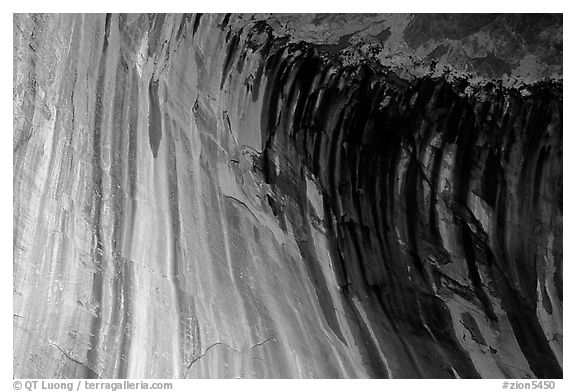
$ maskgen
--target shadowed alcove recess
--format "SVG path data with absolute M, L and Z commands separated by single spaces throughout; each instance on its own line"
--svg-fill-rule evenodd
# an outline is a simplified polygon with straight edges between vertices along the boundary
M 547 310 L 552 311 L 550 295 L 539 285 L 553 254 L 555 293 L 562 294 L 562 200 L 556 196 L 562 195 L 562 129 L 561 86 L 548 81 L 530 87 L 527 95 L 492 82 L 469 89 L 465 79 L 421 78 L 407 82 L 373 61 L 348 66 L 322 55 L 312 45 L 290 44 L 268 54 L 264 71 L 267 81 L 261 120 L 263 151 L 261 164 L 267 180 L 278 194 L 291 195 L 300 212 L 307 209 L 305 170 L 310 170 L 318 178 L 327 215 L 323 219 L 331 244 L 331 258 L 338 261 L 335 269 L 342 295 L 348 303 L 352 298 L 369 303 L 383 335 L 392 336 L 406 349 L 406 354 L 425 378 L 456 371 L 461 378 L 479 376 L 455 336 L 446 300 L 463 300 L 473 305 L 495 335 L 499 332 L 498 312 L 504 312 L 533 372 L 539 377 L 563 375 L 537 317 L 538 294 Z M 319 288 L 318 296 L 328 321 L 334 311 L 329 298 L 320 294 L 325 283 L 314 259 L 313 241 L 301 214 L 292 214 L 290 208 L 286 214 L 296 228 L 299 247 Z M 472 316 L 458 320 L 492 353 L 498 349 L 488 346 Z M 372 366 L 376 375 L 385 375 L 385 367 L 375 359 Z M 368 335 L 370 330 L 359 322 L 359 333 Z M 422 367 L 417 362 L 434 359 Z

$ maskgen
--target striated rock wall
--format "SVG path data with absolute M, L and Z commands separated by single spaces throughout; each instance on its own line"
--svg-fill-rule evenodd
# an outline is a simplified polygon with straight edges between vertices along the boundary
M 562 377 L 562 84 L 548 81 L 510 90 L 495 82 L 472 86 L 464 79 L 423 76 L 407 81 L 377 59 L 354 61 L 319 44 L 284 35 L 270 18 L 235 15 L 16 15 L 14 21 L 14 376 L 26 378 L 365 377 L 401 378 L 424 377 Z

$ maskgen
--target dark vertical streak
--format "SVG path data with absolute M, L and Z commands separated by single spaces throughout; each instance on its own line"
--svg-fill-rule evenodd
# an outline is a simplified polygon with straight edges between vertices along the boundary
M 93 148 L 93 218 L 95 270 L 93 276 L 93 300 L 97 308 L 97 315 L 92 321 L 91 331 L 87 358 L 89 366 L 94 369 L 99 369 L 98 356 L 102 321 L 103 295 L 104 284 L 103 275 L 107 268 L 106 260 L 103 256 L 103 250 L 101 219 L 102 209 L 102 181 L 103 173 L 101 157 L 101 137 L 103 124 L 104 98 L 104 85 L 106 74 L 106 65 L 110 31 L 111 15 L 107 13 L 105 21 L 105 28 L 103 44 L 103 48 L 100 60 L 98 76 L 96 88 L 96 101 L 94 123 Z M 90 378 L 92 374 L 86 374 L 86 378 Z
M 162 120 L 158 92 L 159 80 L 155 81 L 151 80 L 149 86 L 149 110 L 148 133 L 151 150 L 154 158 L 157 157 L 162 137 Z

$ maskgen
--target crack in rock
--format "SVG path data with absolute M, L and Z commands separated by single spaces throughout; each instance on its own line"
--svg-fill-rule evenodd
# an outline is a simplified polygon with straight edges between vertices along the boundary
M 59 345 L 53 342 L 49 341 L 48 342 L 49 344 L 55 347 L 67 358 L 71 361 L 77 364 L 82 366 L 87 370 L 88 370 L 91 377 L 87 377 L 90 378 L 100 378 L 100 375 L 90 367 L 86 364 L 74 358 L 60 347 Z
M 239 350 L 223 342 L 218 342 L 214 343 L 207 348 L 203 353 L 192 360 L 190 364 L 189 364 L 185 373 L 184 378 L 187 378 L 188 373 L 190 369 L 196 362 L 202 358 L 214 347 L 219 345 L 223 345 L 233 351 L 241 354 L 246 351 L 253 349 L 266 343 L 270 341 L 278 341 L 274 338 L 268 338 L 260 342 L 255 344 L 247 348 Z

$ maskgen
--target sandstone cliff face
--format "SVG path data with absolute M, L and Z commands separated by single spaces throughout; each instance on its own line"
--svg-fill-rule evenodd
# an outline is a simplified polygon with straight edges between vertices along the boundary
M 14 377 L 190 378 L 199 377 L 547 377 L 562 377 L 562 82 L 542 82 L 511 90 L 496 82 L 470 86 L 466 79 L 425 76 L 405 80 L 381 59 L 350 60 L 343 46 L 336 55 L 326 42 L 283 34 L 295 30 L 294 18 L 198 15 L 16 15 L 14 38 Z

